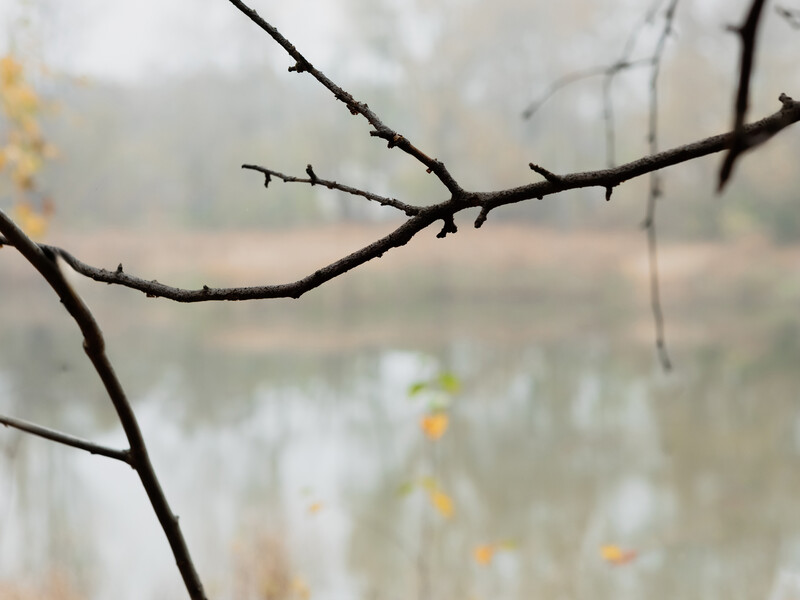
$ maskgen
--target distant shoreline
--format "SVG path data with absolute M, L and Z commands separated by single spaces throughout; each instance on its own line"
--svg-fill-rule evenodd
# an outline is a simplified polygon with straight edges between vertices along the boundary
M 552 339 L 599 334 L 651 346 L 653 333 L 645 239 L 642 233 L 569 232 L 489 222 L 479 231 L 462 226 L 457 234 L 441 241 L 433 228 L 422 233 L 406 247 L 397 249 L 307 294 L 300 300 L 261 301 L 189 308 L 161 300 L 145 300 L 139 292 L 109 288 L 76 275 L 76 288 L 86 297 L 106 327 L 127 327 L 136 321 L 209 311 L 220 324 L 215 340 L 241 348 L 306 347 L 322 344 L 367 344 L 437 337 L 433 329 L 447 327 L 508 341 L 532 335 Z M 63 246 L 88 263 L 114 270 L 121 262 L 126 272 L 180 287 L 256 285 L 282 283 L 298 279 L 391 231 L 391 224 L 342 226 L 278 231 L 146 232 L 106 231 L 90 235 L 54 233 L 46 242 Z M 787 323 L 800 327 L 800 246 L 779 247 L 758 238 L 733 242 L 663 243 L 659 250 L 662 297 L 667 323 L 668 341 L 698 343 L 773 334 Z M 3 285 L 2 301 L 14 316 L 5 323 L 62 318 L 45 286 L 26 264 L 8 249 L 0 251 L 0 280 L 14 285 Z M 123 321 L 118 318 L 120 303 L 132 303 Z

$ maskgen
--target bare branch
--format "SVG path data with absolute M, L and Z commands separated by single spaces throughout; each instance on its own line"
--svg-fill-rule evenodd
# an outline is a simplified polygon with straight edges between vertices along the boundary
M 655 217 L 656 203 L 662 192 L 660 172 L 654 171 L 650 175 L 650 182 L 644 227 L 647 233 L 650 283 L 651 306 L 654 320 L 656 345 L 660 362 L 665 371 L 671 370 L 671 362 L 666 347 L 663 312 L 661 303 L 657 254 L 657 237 Z M 648 130 L 648 141 L 651 155 L 657 154 L 659 148 L 658 139 L 658 85 L 663 55 L 667 41 L 672 31 L 678 0 L 671 0 L 665 12 L 663 29 L 656 45 L 651 64 L 649 121 Z
M 606 152 L 606 161 L 609 168 L 616 166 L 616 143 L 614 109 L 611 92 L 615 78 L 621 72 L 642 66 L 652 66 L 655 60 L 661 60 L 655 56 L 634 60 L 630 57 L 643 30 L 645 25 L 651 24 L 664 0 L 656 0 L 647 12 L 639 25 L 635 26 L 626 40 L 621 53 L 617 60 L 610 65 L 588 69 L 569 74 L 553 82 L 541 97 L 530 105 L 522 114 L 523 118 L 530 118 L 546 101 L 563 88 L 573 83 L 599 75 L 603 76 L 602 92 L 603 118 L 605 126 Z M 666 18 L 667 22 L 665 28 L 671 30 L 672 14 L 674 10 L 667 9 Z M 657 49 L 656 56 L 661 53 Z
M 239 0 L 228 0 L 240 11 L 275 40 L 297 63 L 288 70 L 297 73 L 307 72 L 334 94 L 335 98 L 346 105 L 351 114 L 363 116 L 374 128 L 369 135 L 386 140 L 388 148 L 397 147 L 415 158 L 425 166 L 428 172 L 432 172 L 452 194 L 456 194 L 463 191 L 442 162 L 430 157 L 415 146 L 405 137 L 387 126 L 381 120 L 365 103 L 357 101 L 354 97 L 313 66 L 277 29 L 265 20 L 254 10 Z
M 557 183 L 561 182 L 561 177 L 540 166 L 533 163 L 529 163 L 529 168 L 541 175 L 548 181 L 552 183 Z
M 733 136 L 733 132 L 729 132 L 638 159 L 615 168 L 562 175 L 559 184 L 543 181 L 501 191 L 480 193 L 476 195 L 475 203 L 490 210 L 500 206 L 546 196 L 570 189 L 590 187 L 612 187 L 629 180 L 655 171 L 727 149 Z M 747 140 L 762 140 L 776 134 L 786 127 L 800 120 L 800 103 L 782 93 L 780 99 L 783 106 L 779 111 L 754 123 L 745 126 L 744 135 Z
M 30 434 L 50 440 L 59 443 L 86 451 L 90 453 L 104 456 L 131 464 L 130 452 L 127 450 L 119 450 L 107 447 L 51 429 L 36 424 L 28 421 L 0 415 L 0 424 L 20 430 Z
M 650 292 L 651 308 L 654 320 L 656 348 L 660 363 L 665 371 L 671 371 L 672 364 L 666 347 L 664 317 L 661 303 L 658 262 L 657 249 L 657 234 L 654 221 L 647 229 L 648 253 L 648 262 L 650 278 Z
M 243 169 L 258 171 L 265 175 L 265 187 L 267 187 L 272 176 L 276 177 L 285 182 L 307 183 L 311 185 L 321 185 L 329 189 L 341 191 L 354 196 L 360 196 L 385 206 L 389 206 L 398 209 L 408 216 L 414 216 L 419 214 L 420 207 L 404 203 L 395 199 L 382 196 L 366 191 L 339 183 L 335 181 L 322 179 L 316 176 L 307 178 L 300 178 L 288 175 L 256 165 L 244 164 Z M 308 165 L 307 170 L 313 172 L 311 165 Z
M 616 166 L 616 133 L 613 101 L 611 94 L 612 86 L 616 77 L 621 71 L 626 70 L 638 65 L 653 65 L 654 57 L 633 62 L 623 69 L 610 70 L 604 77 L 602 93 L 606 143 L 606 152 L 607 166 L 612 167 Z M 663 0 L 656 0 L 645 15 L 641 25 L 633 29 L 623 47 L 618 63 L 627 63 L 645 26 L 652 23 L 655 19 Z M 671 17 L 668 10 L 665 29 L 671 29 Z M 659 54 L 658 49 L 655 54 Z M 657 60 L 660 61 L 660 55 Z
M 757 30 L 765 0 L 753 0 L 747 18 L 741 27 L 732 29 L 738 33 L 741 39 L 742 47 L 738 88 L 736 96 L 734 118 L 734 136 L 729 150 L 724 159 L 719 175 L 718 192 L 723 190 L 732 173 L 736 160 L 744 151 L 747 147 L 744 140 L 743 127 L 749 101 L 749 91 L 756 41 Z
M 100 282 L 120 285 L 141 291 L 151 297 L 161 297 L 180 302 L 231 301 L 276 298 L 296 298 L 332 279 L 409 242 L 415 235 L 438 220 L 445 221 L 464 209 L 478 207 L 482 211 L 475 225 L 480 226 L 490 211 L 501 206 L 556 194 L 566 190 L 589 187 L 612 188 L 626 181 L 655 171 L 728 149 L 734 133 L 726 133 L 648 156 L 614 168 L 558 176 L 558 181 L 541 181 L 509 189 L 487 192 L 462 192 L 447 201 L 421 208 L 415 216 L 411 217 L 386 236 L 318 270 L 304 278 L 290 283 L 250 287 L 183 289 L 129 275 L 118 267 L 114 270 L 101 269 L 82 262 L 64 249 L 43 244 L 38 247 L 40 251 L 59 256 L 77 272 Z M 800 120 L 800 103 L 782 93 L 780 99 L 783 105 L 781 110 L 761 120 L 744 127 L 745 140 L 751 144 L 759 143 Z M 0 244 L 16 246 L 18 242 L 7 235 L 6 239 L 0 238 Z
M 789 9 L 781 6 L 777 6 L 775 10 L 782 17 L 788 22 L 791 27 L 798 29 L 800 29 L 800 9 Z
M 587 79 L 603 75 L 609 78 L 624 70 L 649 64 L 649 59 L 640 59 L 632 61 L 623 58 L 611 65 L 596 67 L 583 70 L 568 74 L 554 81 L 540 97 L 529 105 L 522 113 L 523 119 L 529 119 L 552 97 L 562 89 L 574 83 Z
M 523 117 L 528 118 L 548 99 L 563 87 L 577 81 L 598 75 L 603 75 L 602 96 L 606 146 L 606 159 L 609 169 L 616 165 L 616 143 L 614 109 L 611 93 L 616 74 L 634 67 L 646 65 L 650 67 L 650 100 L 648 141 L 651 156 L 658 152 L 658 92 L 657 87 L 663 55 L 667 40 L 672 32 L 678 0 L 670 0 L 664 14 L 664 24 L 651 58 L 630 61 L 630 57 L 645 25 L 652 23 L 665 0 L 655 0 L 640 25 L 634 28 L 624 44 L 622 53 L 616 62 L 606 67 L 585 70 L 565 76 L 552 84 L 542 97 L 523 112 Z M 671 365 L 664 340 L 664 324 L 660 301 L 656 250 L 655 207 L 656 200 L 660 194 L 660 173 L 652 171 L 650 177 L 650 187 L 645 222 L 648 238 L 651 290 L 651 301 L 656 329 L 656 343 L 664 370 L 669 370 Z M 543 175 L 550 183 L 557 183 L 553 175 L 531 163 L 531 168 Z M 483 209 L 475 223 L 475 227 L 480 227 L 486 219 L 489 209 Z M 606 187 L 605 200 L 610 201 L 614 186 L 610 185 Z
M 672 27 L 677 7 L 678 0 L 672 0 L 666 11 L 664 19 L 664 25 L 653 55 L 650 60 L 651 65 L 649 114 L 648 123 L 648 141 L 650 154 L 655 155 L 659 151 L 658 136 L 658 85 L 663 55 L 667 40 L 672 31 Z M 651 173 L 649 196 L 644 224 L 645 228 L 649 228 L 654 220 L 655 203 L 660 194 L 660 181 L 659 174 L 655 171 Z
M 178 518 L 172 513 L 150 460 L 146 445 L 133 410 L 105 352 L 105 344 L 101 330 L 90 310 L 65 279 L 56 261 L 56 255 L 50 247 L 37 245 L 0 209 L 0 230 L 8 244 L 14 246 L 42 276 L 55 291 L 64 306 L 80 328 L 84 338 L 84 349 L 100 378 L 113 404 L 130 445 L 128 462 L 137 472 L 148 497 L 165 533 L 190 597 L 194 600 L 207 600 L 178 523 Z

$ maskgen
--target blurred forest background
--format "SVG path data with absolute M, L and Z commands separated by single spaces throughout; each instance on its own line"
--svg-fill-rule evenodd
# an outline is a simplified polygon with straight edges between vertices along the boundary
M 419 203 L 442 199 L 442 189 L 410 159 L 381 149 L 359 120 L 349 119 L 318 84 L 286 72 L 288 61 L 258 31 L 222 2 L 114 9 L 98 3 L 18 2 L 5 7 L 5 44 L 20 55 L 35 75 L 36 88 L 52 107 L 43 128 L 62 156 L 41 173 L 41 188 L 59 207 L 55 220 L 66 227 L 273 228 L 334 222 L 379 220 L 392 212 L 327 190 L 286 185 L 264 192 L 256 175 L 240 172 L 241 163 L 252 162 L 297 175 L 311 162 L 319 175 Z M 445 162 L 467 187 L 480 190 L 514 186 L 534 179 L 526 165 L 532 160 L 557 173 L 600 168 L 606 164 L 600 77 L 588 78 L 563 89 L 527 121 L 520 114 L 563 75 L 616 62 L 629 34 L 642 28 L 632 59 L 649 57 L 663 21 L 641 22 L 649 7 L 638 2 L 573 0 L 545 5 L 514 0 L 417 2 L 341 0 L 310 8 L 262 5 L 311 60 L 379 112 L 385 121 Z M 745 162 L 736 183 L 720 202 L 713 196 L 710 171 L 717 167 L 717 156 L 671 169 L 666 175 L 664 209 L 658 215 L 663 236 L 684 239 L 717 239 L 757 233 L 784 244 L 800 237 L 796 135 L 789 133 Z M 679 5 L 675 34 L 669 41 L 660 82 L 661 147 L 668 148 L 729 129 L 739 41 L 723 27 L 737 20 L 746 3 L 706 0 Z M 644 184 L 635 182 L 621 189 L 609 207 L 594 189 L 504 209 L 491 217 L 550 226 L 632 230 L 641 222 Z M 759 118 L 777 110 L 777 96 L 798 80 L 798 32 L 773 13 L 766 19 L 760 42 L 750 117 Z M 647 68 L 620 73 L 613 88 L 619 163 L 646 154 Z

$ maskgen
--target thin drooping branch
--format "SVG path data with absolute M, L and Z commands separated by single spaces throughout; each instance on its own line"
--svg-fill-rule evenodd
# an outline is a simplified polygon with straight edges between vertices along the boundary
M 761 0 L 753 0 L 745 22 L 739 27 L 733 29 L 740 35 L 742 48 L 741 52 L 738 87 L 736 95 L 734 113 L 733 139 L 730 148 L 723 161 L 720 171 L 718 187 L 719 193 L 723 190 L 732 173 L 736 160 L 749 147 L 742 132 L 749 102 L 749 92 L 757 35 L 757 29 L 765 2 Z
M 529 119 L 551 98 L 558 92 L 564 88 L 574 83 L 602 75 L 607 78 L 611 78 L 618 73 L 624 70 L 650 64 L 648 58 L 629 61 L 624 57 L 613 64 L 586 69 L 571 73 L 559 78 L 552 83 L 539 98 L 532 102 L 522 113 L 523 119 Z
M 652 156 L 659 152 L 658 134 L 658 85 L 661 69 L 662 60 L 667 40 L 671 34 L 678 0 L 672 0 L 665 14 L 664 25 L 651 60 L 651 70 L 649 88 L 648 137 L 649 152 Z M 661 185 L 658 171 L 653 171 L 650 175 L 649 195 L 644 223 L 645 228 L 650 229 L 654 222 L 656 202 L 661 193 Z
M 487 192 L 473 192 L 463 191 L 440 203 L 420 208 L 418 214 L 409 218 L 389 234 L 354 252 L 294 282 L 282 284 L 245 287 L 184 289 L 145 279 L 125 273 L 121 264 L 114 270 L 102 269 L 86 264 L 65 250 L 54 246 L 40 245 L 42 250 L 59 256 L 77 272 L 99 282 L 120 285 L 141 291 L 151 297 L 161 297 L 180 302 L 231 301 L 276 298 L 298 298 L 307 292 L 395 248 L 405 245 L 417 234 L 437 221 L 442 221 L 445 225 L 439 235 L 453 232 L 455 225 L 453 219 L 454 215 L 468 208 L 480 208 L 481 213 L 475 223 L 479 228 L 491 211 L 502 206 L 534 199 L 539 199 L 571 189 L 598 187 L 608 191 L 628 180 L 662 169 L 728 149 L 734 133 L 726 133 L 644 157 L 612 169 L 567 174 L 509 189 Z M 800 103 L 782 93 L 780 97 L 782 107 L 779 111 L 761 120 L 744 127 L 745 139 L 765 140 L 800 119 Z M 15 239 L 0 239 L 0 244 L 16 245 Z
M 385 124 L 366 104 L 357 100 L 348 92 L 332 81 L 323 73 L 314 67 L 310 61 L 298 51 L 294 45 L 273 26 L 265 20 L 254 10 L 239 0 L 229 0 L 232 4 L 278 43 L 296 62 L 289 70 L 298 73 L 307 72 L 326 88 L 333 93 L 336 99 L 344 103 L 352 115 L 361 115 L 374 127 L 369 135 L 385 140 L 389 148 L 397 147 L 417 160 L 425 166 L 428 172 L 433 172 L 446 188 L 454 195 L 463 191 L 442 162 L 430 157 L 415 146 L 405 137 Z
M 382 196 L 330 180 L 323 179 L 316 176 L 311 165 L 307 167 L 308 178 L 300 178 L 288 175 L 256 165 L 244 164 L 243 169 L 258 171 L 265 175 L 264 187 L 268 187 L 272 176 L 276 177 L 285 182 L 306 183 L 312 185 L 320 185 L 329 189 L 341 191 L 351 195 L 363 197 L 384 206 L 389 206 L 399 210 L 410 217 L 419 214 L 420 207 L 404 203 L 392 198 Z
M 665 371 L 671 370 L 671 362 L 666 346 L 664 320 L 660 291 L 657 249 L 657 235 L 655 215 L 657 202 L 662 192 L 661 175 L 659 171 L 651 172 L 646 214 L 643 226 L 647 232 L 651 307 L 654 319 L 656 348 L 662 366 Z M 651 64 L 648 136 L 649 150 L 651 155 L 657 154 L 659 149 L 658 108 L 658 85 L 663 55 L 667 41 L 672 31 L 678 0 L 671 0 L 665 12 L 663 29 L 656 45 Z
M 0 424 L 20 430 L 33 435 L 95 454 L 122 461 L 131 465 L 130 451 L 126 450 L 118 450 L 104 446 L 27 421 L 6 416 L 0 415 Z
M 607 166 L 612 167 L 616 166 L 616 130 L 614 112 L 614 106 L 611 94 L 612 86 L 615 78 L 621 72 L 639 64 L 653 65 L 660 64 L 662 49 L 661 37 L 653 56 L 648 59 L 633 62 L 627 67 L 610 71 L 605 75 L 603 85 L 603 109 L 605 128 Z M 629 35 L 624 46 L 618 62 L 628 62 L 631 55 L 645 26 L 653 22 L 664 0 L 656 0 L 644 17 L 642 24 L 634 29 Z M 664 31 L 671 31 L 674 8 L 666 10 Z
M 665 0 L 656 0 L 650 8 L 641 23 L 630 32 L 617 61 L 606 67 L 582 71 L 568 75 L 554 82 L 541 98 L 528 107 L 523 114 L 524 118 L 530 117 L 549 98 L 566 85 L 596 75 L 603 75 L 602 98 L 606 146 L 606 161 L 609 168 L 616 167 L 616 143 L 614 109 L 611 92 L 615 77 L 622 71 L 645 65 L 650 67 L 650 95 L 648 140 L 650 155 L 658 153 L 658 82 L 665 45 L 672 31 L 678 0 L 670 0 L 664 13 L 662 30 L 651 57 L 632 61 L 630 57 L 645 26 L 654 20 Z M 658 170 L 651 172 L 646 215 L 644 223 L 648 239 L 651 304 L 656 332 L 656 345 L 660 361 L 665 370 L 669 370 L 671 366 L 665 342 L 663 313 L 660 300 L 655 217 L 656 200 L 661 195 L 661 179 Z M 482 210 L 476 223 L 481 224 L 486 220 L 486 210 Z M 530 164 L 532 168 L 550 180 L 547 173 L 543 173 L 540 167 Z M 606 200 L 610 199 L 613 187 L 606 187 Z
M 612 89 L 616 76 L 625 71 L 644 66 L 652 66 L 659 51 L 650 57 L 633 60 L 631 56 L 646 25 L 653 22 L 664 0 L 656 0 L 647 12 L 639 24 L 633 28 L 625 42 L 622 51 L 616 61 L 610 65 L 583 70 L 565 75 L 553 82 L 537 100 L 530 104 L 522 114 L 525 119 L 532 117 L 541 107 L 548 100 L 563 88 L 573 83 L 597 76 L 603 75 L 602 92 L 603 118 L 605 131 L 606 149 L 606 163 L 609 168 L 616 166 L 616 130 Z M 671 11 L 667 10 L 667 29 L 671 28 Z
M 55 291 L 63 305 L 78 325 L 84 338 L 83 347 L 98 374 L 115 409 L 130 446 L 127 462 L 136 470 L 169 543 L 191 600 L 206 600 L 206 596 L 185 542 L 176 516 L 172 513 L 150 459 L 137 419 L 105 351 L 105 342 L 100 328 L 90 310 L 64 277 L 57 263 L 57 256 L 50 248 L 36 244 L 0 209 L 0 230 L 8 244 L 15 247 L 42 276 Z

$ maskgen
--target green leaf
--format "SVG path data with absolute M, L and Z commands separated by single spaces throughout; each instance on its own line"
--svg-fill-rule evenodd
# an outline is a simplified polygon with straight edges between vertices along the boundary
M 450 394 L 457 394 L 461 388 L 461 383 L 458 377 L 451 372 L 441 372 L 438 377 L 438 384 L 444 391 Z
M 421 392 L 428 388 L 429 383 L 424 381 L 414 382 L 409 388 L 408 391 L 408 397 L 413 397 L 417 395 Z
M 425 490 L 431 493 L 435 492 L 439 487 L 437 480 L 433 477 L 427 476 L 423 477 L 419 480 L 419 485 Z
M 399 486 L 396 492 L 398 496 L 403 497 L 408 495 L 413 492 L 416 487 L 415 483 L 411 481 L 406 482 Z

